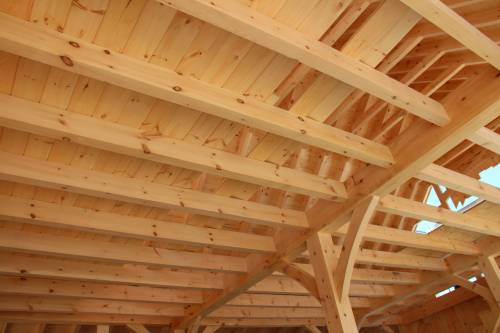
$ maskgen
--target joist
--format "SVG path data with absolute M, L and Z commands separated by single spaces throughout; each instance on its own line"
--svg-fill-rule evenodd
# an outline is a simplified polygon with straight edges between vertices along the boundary
M 264 236 L 227 230 L 211 229 L 176 223 L 116 214 L 76 207 L 66 206 L 33 200 L 26 200 L 19 198 L 4 196 L 0 196 L 0 215 L 5 219 L 41 225 L 121 236 L 153 241 L 163 241 L 176 244 L 186 244 L 198 246 L 205 246 L 242 251 L 261 252 L 275 252 L 275 247 L 272 238 Z
M 407 247 L 434 251 L 446 253 L 452 253 L 468 255 L 480 255 L 480 248 L 475 244 L 471 242 L 456 240 L 431 234 L 417 234 L 411 231 L 403 230 L 395 228 L 380 226 L 372 224 L 368 226 L 364 236 L 364 240 Z M 347 225 L 333 232 L 336 236 L 341 236 L 346 235 Z
M 439 185 L 467 194 L 479 197 L 480 198 L 500 205 L 500 189 L 494 186 L 485 183 L 473 178 L 443 167 L 435 164 L 431 164 L 420 172 L 417 177 L 422 180 Z
M 249 97 L 211 86 L 150 64 L 131 58 L 87 42 L 28 23 L 4 14 L 0 14 L 0 22 L 2 26 L 0 38 L 0 49 L 21 55 L 27 58 L 124 87 L 161 99 L 170 101 L 175 103 L 294 140 L 381 166 L 389 166 L 394 162 L 390 151 L 384 146 L 352 134 L 309 119 L 297 116 Z M 424 101 L 431 106 L 437 103 Z
M 0 319 L 3 320 L 7 319 L 11 322 L 27 323 L 34 322 L 45 322 L 66 324 L 68 323 L 91 324 L 99 324 L 104 322 L 110 324 L 122 325 L 132 323 L 139 323 L 147 325 L 168 325 L 172 323 L 172 319 L 168 317 L 156 316 L 125 315 L 113 314 L 85 313 L 78 314 L 58 313 L 42 313 L 10 311 L 2 311 L 0 314 Z
M 426 19 L 461 43 L 500 71 L 500 47 L 471 24 L 465 19 L 448 7 L 442 2 L 438 0 L 421 1 L 417 0 L 399 0 L 421 15 Z
M 52 279 L 32 277 L 0 276 L 0 294 L 43 296 L 49 296 L 92 299 L 103 299 L 119 301 L 153 302 L 162 303 L 196 304 L 202 302 L 202 295 L 200 290 L 196 290 L 165 288 L 131 285 L 116 283 L 116 284 L 86 281 L 82 284 L 80 281 L 67 279 Z
M 337 181 L 269 163 L 210 148 L 163 136 L 159 131 L 152 133 L 78 114 L 6 95 L 0 93 L 0 125 L 49 137 L 86 145 L 131 156 L 226 177 L 263 186 L 272 186 L 280 189 L 320 198 L 332 200 L 344 200 L 347 195 L 344 185 Z
M 72 191 L 73 192 L 141 204 L 146 204 L 160 208 L 173 208 L 193 213 L 198 213 L 209 216 L 239 220 L 274 226 L 285 226 L 302 229 L 307 228 L 308 223 L 303 212 L 289 209 L 281 209 L 276 207 L 205 193 L 198 191 L 176 188 L 131 178 L 116 176 L 100 172 L 80 170 L 67 166 L 41 161 L 34 164 L 34 160 L 27 158 L 4 153 L 0 153 L 0 179 L 15 181 L 32 185 Z
M 120 314 L 131 315 L 160 316 L 172 317 L 182 315 L 184 311 L 184 307 L 179 304 L 160 304 L 137 302 L 129 302 L 102 300 L 92 300 L 49 297 L 50 298 L 31 296 L 20 296 L 0 295 L 0 311 L 7 311 L 34 312 L 41 312 L 76 313 L 74 314 L 85 313 Z
M 483 218 L 471 215 L 466 215 L 454 212 L 450 210 L 438 207 L 431 206 L 426 204 L 403 198 L 390 195 L 388 195 L 381 198 L 378 210 L 385 213 L 401 215 L 417 219 L 424 219 L 440 223 L 447 226 L 494 236 L 500 236 L 500 219 L 487 220 Z
M 150 265 L 160 267 L 195 269 L 239 273 L 247 273 L 246 262 L 243 258 L 237 257 L 169 250 L 157 247 L 141 246 L 130 244 L 124 246 L 107 241 L 80 239 L 76 240 L 69 237 L 47 234 L 43 235 L 35 233 L 3 230 L 0 236 L 0 249 L 9 251 L 41 254 L 107 261 L 124 264 L 128 263 Z
M 201 325 L 216 325 L 218 326 L 223 324 L 228 327 L 280 327 L 278 328 L 287 327 L 296 327 L 302 325 L 306 320 L 308 324 L 319 325 L 324 325 L 325 321 L 323 318 L 313 318 L 304 320 L 304 318 L 290 318 L 286 319 L 276 318 L 256 318 L 258 319 L 250 318 L 235 318 L 231 319 L 225 318 L 206 318 L 201 321 Z
M 431 122 L 441 126 L 446 124 L 450 121 L 446 112 L 440 104 L 422 95 L 409 87 L 342 53 L 324 44 L 306 36 L 246 6 L 233 2 L 198 0 L 188 4 L 182 1 L 171 1 L 161 0 L 161 2 L 176 9 L 215 25 L 228 31 L 233 31 L 242 37 L 307 65 L 377 97 L 417 115 Z
M 37 277 L 61 279 L 73 279 L 87 281 L 113 283 L 159 287 L 193 288 L 198 289 L 222 289 L 223 285 L 220 279 L 221 275 L 213 272 L 201 272 L 194 273 L 182 271 L 175 271 L 167 269 L 160 269 L 152 270 L 139 265 L 129 265 L 123 266 L 106 263 L 100 263 L 80 261 L 81 262 L 65 260 L 60 258 L 45 258 L 0 252 L 0 273 L 2 274 L 31 277 Z
M 469 301 L 458 321 L 474 332 L 496 332 L 500 327 L 500 308 L 498 303 L 500 251 L 499 189 L 482 181 L 499 167 L 498 132 L 500 128 L 499 22 L 500 4 L 490 0 L 432 0 L 423 3 L 412 0 L 326 0 L 296 1 L 179 0 L 110 1 L 0 0 L 0 299 L 0 333 L 75 333 L 80 328 L 108 333 L 121 328 L 139 332 L 210 333 L 230 327 L 238 333 L 241 327 L 299 327 L 303 330 L 355 333 L 368 327 L 388 332 L 411 329 L 454 330 L 450 320 L 438 326 L 441 316 L 458 310 L 446 308 Z M 424 235 L 414 230 L 418 221 L 434 221 L 442 226 Z M 438 193 L 439 205 L 427 200 L 432 188 Z M 467 197 L 479 199 L 465 206 Z

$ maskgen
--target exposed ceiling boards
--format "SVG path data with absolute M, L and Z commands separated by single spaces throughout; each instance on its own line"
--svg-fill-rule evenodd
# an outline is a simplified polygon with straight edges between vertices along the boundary
M 500 61 L 500 3 L 495 0 L 314 0 L 310 1 L 164 0 L 0 0 L 0 332 L 152 332 L 183 330 L 190 333 L 257 328 L 275 327 L 296 332 L 356 332 L 367 328 L 389 330 L 421 319 L 416 309 L 426 306 L 436 293 L 456 284 L 481 296 L 489 306 L 480 324 L 489 330 L 500 323 L 490 318 L 498 316 L 500 277 L 497 259 L 500 252 L 499 188 L 479 181 L 479 172 L 499 164 L 500 84 L 498 68 Z M 435 221 L 443 226 L 428 235 L 412 231 L 419 220 Z M 432 308 L 440 309 L 472 299 L 471 293 L 460 292 Z M 473 195 L 485 201 L 465 213 L 456 212 L 455 206 Z M 431 187 L 440 207 L 431 206 L 427 200 Z M 466 280 L 482 272 L 486 275 L 475 285 Z

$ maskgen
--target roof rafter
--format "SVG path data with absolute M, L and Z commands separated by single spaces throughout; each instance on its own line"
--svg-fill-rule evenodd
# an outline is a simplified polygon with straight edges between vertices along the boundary
M 340 182 L 269 163 L 210 148 L 163 136 L 159 131 L 151 133 L 86 116 L 6 95 L 0 93 L 0 124 L 4 126 L 54 138 L 69 141 L 144 159 L 222 176 L 263 186 L 273 186 L 278 188 L 325 199 L 341 200 L 347 197 L 345 187 Z
M 20 182 L 45 187 L 67 190 L 73 192 L 141 204 L 146 204 L 160 208 L 175 209 L 210 216 L 235 220 L 241 220 L 259 224 L 289 227 L 301 229 L 307 228 L 308 224 L 304 212 L 288 209 L 281 209 L 273 206 L 235 199 L 193 190 L 182 189 L 137 179 L 121 177 L 101 172 L 81 170 L 74 168 L 44 161 L 37 160 L 36 167 L 33 167 L 33 159 L 0 152 L 0 179 Z
M 418 13 L 461 43 L 475 53 L 500 70 L 500 47 L 470 23 L 439 0 L 430 0 L 426 1 L 414 0 L 400 0 Z
M 308 37 L 250 8 L 235 2 L 221 2 L 205 0 L 198 0 L 188 3 L 181 1 L 159 0 L 164 4 L 239 35 L 254 42 L 307 65 L 357 88 L 363 90 L 392 104 L 396 105 L 429 121 L 441 126 L 450 122 L 445 110 L 439 103 L 421 94 L 405 85 L 350 57 L 314 39 Z
M 170 101 L 188 107 L 297 141 L 378 165 L 387 167 L 394 162 L 390 151 L 385 146 L 316 121 L 288 113 L 284 110 L 244 95 L 238 94 L 185 77 L 174 72 L 118 53 L 111 52 L 107 49 L 0 13 L 0 20 L 2 27 L 0 31 L 0 48 L 27 58 L 124 87 L 161 99 Z

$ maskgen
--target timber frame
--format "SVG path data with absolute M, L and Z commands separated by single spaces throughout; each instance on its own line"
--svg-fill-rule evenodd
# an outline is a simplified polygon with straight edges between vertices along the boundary
M 310 332 L 355 333 L 372 326 L 388 331 L 479 295 L 490 307 L 484 326 L 488 332 L 500 332 L 500 188 L 481 182 L 479 172 L 500 165 L 500 2 L 492 0 L 153 0 L 0 0 L 0 333 L 22 331 L 43 332 L 46 324 L 60 325 L 58 332 L 77 333 L 81 325 L 95 325 L 95 332 L 110 333 L 114 325 L 137 333 L 160 332 L 212 333 L 222 327 L 303 327 Z M 438 291 L 459 285 L 453 304 L 441 302 L 422 311 Z M 438 222 L 441 227 L 427 234 L 415 233 L 415 225 L 422 220 Z M 459 211 L 455 208 L 473 195 L 475 203 Z M 440 201 L 438 207 L 427 202 L 431 193 Z

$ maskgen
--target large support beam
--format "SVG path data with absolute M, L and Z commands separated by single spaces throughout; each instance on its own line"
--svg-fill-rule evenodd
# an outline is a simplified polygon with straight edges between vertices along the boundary
M 448 7 L 440 0 L 400 0 L 405 4 L 411 8 L 452 37 L 482 58 L 486 61 L 500 70 L 500 47 L 493 41 L 476 28 L 465 19 Z
M 281 232 L 276 235 L 280 254 L 272 256 L 252 257 L 252 268 L 246 277 L 238 281 L 232 281 L 226 284 L 226 291 L 213 296 L 210 300 L 182 319 L 183 322 L 189 322 L 194 317 L 202 313 L 208 313 L 248 289 L 251 285 L 278 269 L 283 258 L 292 259 L 304 252 L 304 243 L 319 231 L 337 230 L 349 221 L 350 212 L 365 199 L 374 195 L 386 195 L 390 193 L 396 188 L 413 177 L 420 171 L 479 129 L 494 120 L 500 114 L 500 78 L 498 71 L 488 68 L 445 98 L 444 103 L 445 108 L 449 111 L 452 119 L 449 125 L 440 128 L 423 121 L 415 121 L 410 128 L 391 144 L 397 153 L 398 166 L 384 170 L 371 167 L 366 168 L 353 178 L 354 184 L 345 203 L 333 206 L 320 200 L 307 214 L 311 230 L 301 234 L 286 232 Z
M 281 109 L 247 96 L 205 84 L 198 80 L 188 78 L 177 73 L 106 49 L 55 31 L 0 13 L 0 49 L 37 61 L 143 93 L 154 97 L 172 102 L 284 137 L 289 139 L 378 165 L 387 167 L 393 164 L 392 154 L 385 146 L 308 118 L 295 115 Z M 429 107 L 435 107 L 443 113 L 438 102 L 417 100 L 421 106 L 426 102 Z
M 190 2 L 170 0 L 161 0 L 162 3 L 224 29 L 235 33 L 242 37 L 296 60 L 350 85 L 365 91 L 381 99 L 404 109 L 437 125 L 444 125 L 450 122 L 446 112 L 440 104 L 416 91 L 367 65 L 327 45 L 300 33 L 247 6 L 231 1 L 194 0 Z
M 335 284 L 334 274 L 337 264 L 337 257 L 335 254 L 335 249 L 332 238 L 330 234 L 318 233 L 311 238 L 308 242 L 308 248 L 311 258 L 311 262 L 313 266 L 318 290 L 325 314 L 327 327 L 330 333 L 338 332 L 339 333 L 358 333 L 355 319 L 350 302 L 348 298 L 342 299 Z
M 74 113 L 0 93 L 0 125 L 65 141 L 69 141 L 144 159 L 222 176 L 263 186 L 268 186 L 320 198 L 332 200 L 344 200 L 347 195 L 344 185 L 337 181 L 289 168 L 277 166 L 273 164 L 210 148 L 163 136 L 160 132 L 150 133 L 133 128 Z
M 77 193 L 140 204 L 145 204 L 160 208 L 177 209 L 191 213 L 262 224 L 273 226 L 300 228 L 307 228 L 308 224 L 304 212 L 288 209 L 281 209 L 273 206 L 235 199 L 193 190 L 182 189 L 132 178 L 126 178 L 100 172 L 78 169 L 67 166 L 5 153 L 0 153 L 0 179 L 24 183 L 32 185 L 72 191 Z

